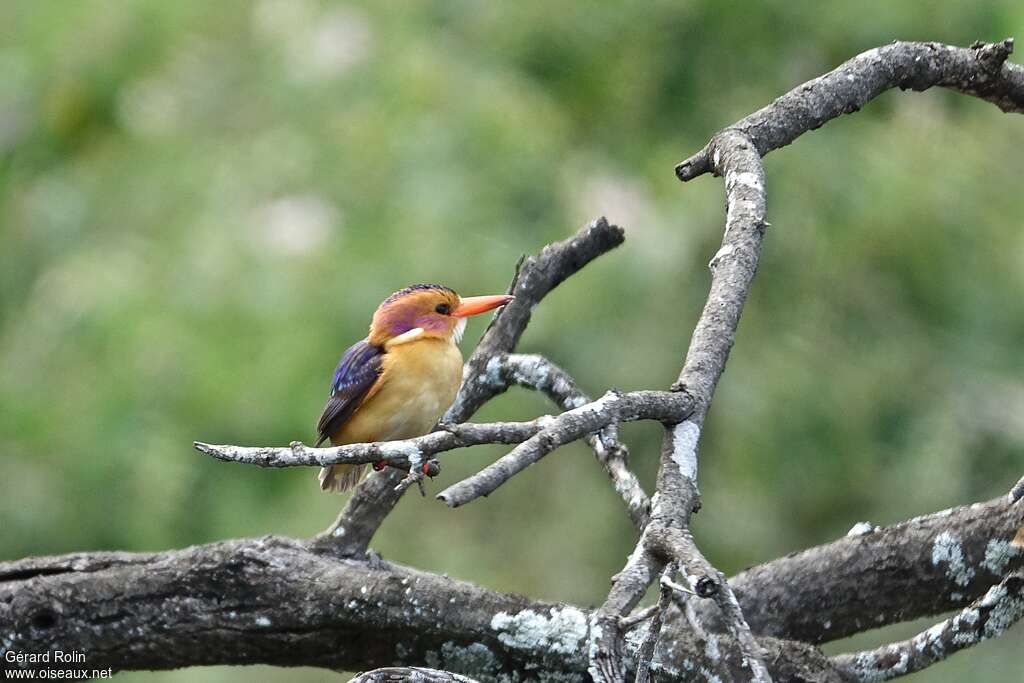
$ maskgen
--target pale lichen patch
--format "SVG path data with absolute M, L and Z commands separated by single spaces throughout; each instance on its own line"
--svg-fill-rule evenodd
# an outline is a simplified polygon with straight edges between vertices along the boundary
M 521 363 L 514 367 L 515 371 L 515 379 L 519 382 L 537 387 L 545 386 L 549 382 L 550 374 L 549 366 L 539 355 L 523 355 Z M 487 366 L 490 367 L 490 360 Z
M 674 427 L 672 431 L 672 460 L 676 463 L 684 477 L 696 483 L 697 473 L 697 446 L 700 436 L 700 427 L 695 423 L 689 420 L 685 420 Z
M 593 680 L 600 680 L 601 672 L 592 664 L 595 660 L 599 649 L 599 642 L 603 635 L 603 629 L 598 622 L 598 614 L 595 610 L 591 616 L 589 627 L 588 656 L 588 660 L 591 664 L 588 665 L 588 672 Z
M 714 270 L 721 259 L 731 254 L 735 250 L 735 246 L 732 244 L 726 244 L 720 248 L 709 262 L 708 265 L 709 269 Z
M 726 176 L 726 188 L 730 191 L 738 185 L 748 187 L 757 191 L 763 191 L 763 185 L 757 173 L 749 172 L 735 172 L 729 171 Z
M 571 409 L 579 408 L 587 404 L 587 399 L 580 395 L 568 397 L 565 401 L 566 408 Z
M 937 536 L 934 542 L 932 554 L 932 561 L 934 565 L 946 564 L 946 576 L 958 586 L 968 586 L 975 575 L 975 570 L 968 565 L 959 539 L 948 531 L 944 531 Z
M 998 576 L 1002 576 L 1005 572 L 1008 565 L 1013 558 L 1022 553 L 1024 549 L 1014 545 L 1010 542 L 1003 540 L 993 539 L 987 544 L 983 566 L 989 571 Z
M 549 614 L 545 615 L 528 608 L 513 615 L 503 611 L 494 615 L 491 621 L 491 628 L 499 632 L 498 640 L 508 647 L 521 650 L 548 650 L 560 654 L 573 654 L 588 632 L 586 615 L 581 611 L 571 607 L 551 608 Z
M 502 379 L 502 362 L 499 356 L 494 356 L 489 359 L 485 367 L 485 371 L 478 376 L 477 382 L 493 387 L 501 387 L 505 385 Z

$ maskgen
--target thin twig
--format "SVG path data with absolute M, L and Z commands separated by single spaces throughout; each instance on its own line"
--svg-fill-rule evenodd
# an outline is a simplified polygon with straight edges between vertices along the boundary
M 660 605 L 656 603 L 645 608 L 638 610 L 631 614 L 619 620 L 619 626 L 624 631 L 630 630 L 641 623 L 649 619 L 660 610 Z
M 650 677 L 650 671 L 657 643 L 660 636 L 665 613 L 671 603 L 673 590 L 669 584 L 672 576 L 676 570 L 676 564 L 669 562 L 661 574 L 661 585 L 658 608 L 654 614 L 644 639 L 638 652 L 635 683 L 647 683 Z
M 672 392 L 652 392 L 646 391 L 623 393 L 609 391 L 596 401 L 565 412 L 555 417 L 535 434 L 507 454 L 478 472 L 442 491 L 437 497 L 451 507 L 458 507 L 482 496 L 487 496 L 515 475 L 561 446 L 614 424 L 639 420 L 675 421 L 683 419 L 691 413 L 691 402 L 688 396 Z
M 467 423 L 456 425 L 445 425 L 442 430 L 406 440 L 362 443 L 315 449 L 296 441 L 287 447 L 252 447 L 194 442 L 195 449 L 217 459 L 271 468 L 344 464 L 365 464 L 386 461 L 391 467 L 405 471 L 431 464 L 429 458 L 451 450 L 486 444 L 521 444 L 514 458 L 539 458 L 559 446 L 582 438 L 611 424 L 642 420 L 666 421 L 688 415 L 688 398 L 676 392 L 639 391 L 622 394 L 610 392 L 600 399 L 556 416 L 545 415 L 526 422 Z M 525 462 L 511 473 L 517 472 L 532 462 Z M 426 473 L 434 477 L 437 472 L 433 470 Z M 494 483 L 495 488 L 505 480 Z
M 567 372 L 541 355 L 509 354 L 488 361 L 486 377 L 507 387 L 513 384 L 530 388 L 544 393 L 565 412 L 592 402 L 591 398 L 579 388 Z M 623 500 L 634 526 L 640 531 L 646 524 L 650 509 L 650 500 L 636 476 L 629 468 L 629 449 L 618 439 L 618 425 L 613 423 L 594 433 L 589 434 L 583 438 L 594 452 L 596 458 L 605 470 L 615 490 Z

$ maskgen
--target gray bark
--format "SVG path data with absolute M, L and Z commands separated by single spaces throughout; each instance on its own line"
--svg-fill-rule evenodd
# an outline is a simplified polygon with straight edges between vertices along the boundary
M 463 674 L 481 681 L 498 680 L 503 673 L 515 680 L 585 680 L 589 610 L 486 590 L 472 584 L 384 562 L 347 559 L 315 551 L 307 542 L 268 536 L 260 539 L 228 541 L 156 554 L 86 553 L 0 563 L 0 642 L 5 650 L 40 652 L 53 649 L 86 651 L 90 667 L 123 669 L 165 669 L 208 664 L 265 664 L 354 670 L 390 666 L 426 666 Z M 674 644 L 659 651 L 655 668 L 665 680 L 687 680 L 687 671 L 702 667 L 727 672 L 742 669 L 724 642 L 718 659 L 709 656 L 703 647 L 680 632 Z M 840 681 L 828 660 L 811 646 L 768 639 L 764 644 L 778 659 L 777 666 L 810 681 Z

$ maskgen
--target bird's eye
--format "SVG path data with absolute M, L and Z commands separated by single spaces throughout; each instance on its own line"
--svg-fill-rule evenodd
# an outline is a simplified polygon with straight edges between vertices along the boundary
M 449 304 L 444 303 L 436 305 L 435 309 L 436 312 L 443 315 L 448 315 L 450 312 L 450 308 Z

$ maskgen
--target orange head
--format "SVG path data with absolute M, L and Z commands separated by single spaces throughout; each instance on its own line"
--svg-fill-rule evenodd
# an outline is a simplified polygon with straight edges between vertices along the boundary
M 370 326 L 369 343 L 376 345 L 383 345 L 400 337 L 404 339 L 423 338 L 452 339 L 458 343 L 464 329 L 466 317 L 485 312 L 506 304 L 515 297 L 507 295 L 483 296 L 462 298 L 449 288 L 434 284 L 416 284 L 391 294 L 377 309 Z

